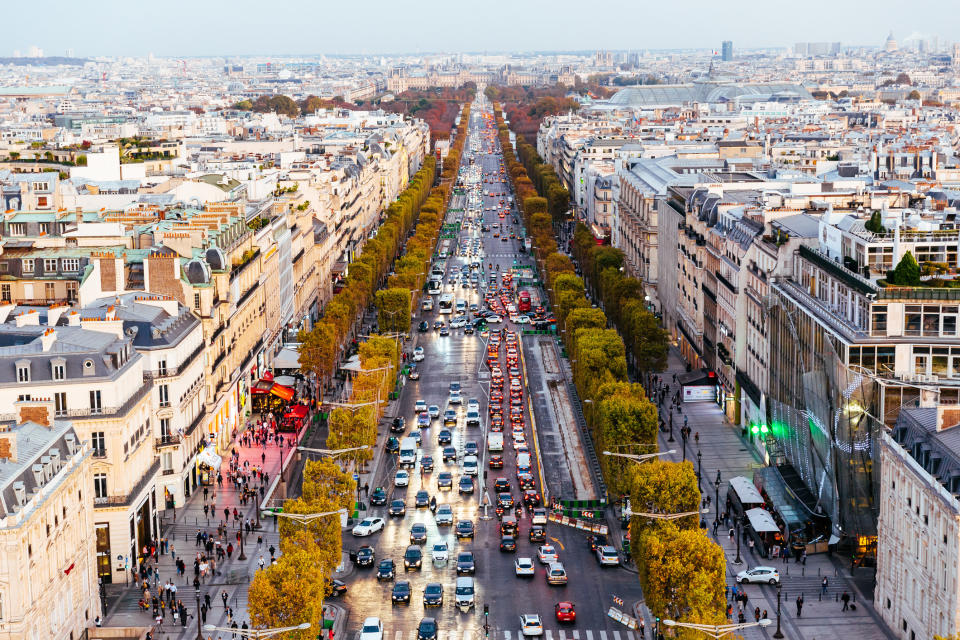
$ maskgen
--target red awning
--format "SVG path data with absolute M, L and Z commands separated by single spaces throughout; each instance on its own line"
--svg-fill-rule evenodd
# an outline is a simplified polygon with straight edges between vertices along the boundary
M 251 388 L 251 393 L 255 395 L 264 395 L 269 393 L 274 385 L 274 383 L 270 381 L 265 380 L 261 380 L 254 384 Z
M 284 417 L 291 418 L 296 418 L 301 419 L 305 418 L 308 412 L 307 406 L 299 404 L 292 407 L 290 411 Z
M 275 384 L 270 388 L 270 393 L 274 394 L 284 400 L 288 401 L 293 398 L 295 392 L 292 388 L 277 384 Z

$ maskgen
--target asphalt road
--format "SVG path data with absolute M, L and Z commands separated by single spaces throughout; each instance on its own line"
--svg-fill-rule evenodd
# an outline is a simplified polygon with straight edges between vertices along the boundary
M 548 543 L 554 544 L 570 578 L 566 586 L 548 586 L 543 567 L 537 563 L 536 577 L 520 579 L 514 575 L 514 559 L 520 555 L 536 559 L 537 545 L 528 541 L 529 511 L 521 519 L 517 553 L 499 551 L 499 522 L 494 513 L 495 494 L 484 487 L 500 476 L 510 481 L 514 499 L 520 498 L 508 420 L 505 426 L 504 469 L 487 469 L 486 435 L 490 373 L 486 365 L 486 336 L 464 334 L 462 329 L 453 329 L 447 337 L 432 329 L 434 319 L 450 320 L 450 315 L 440 316 L 436 310 L 418 315 L 430 321 L 431 329 L 418 338 L 426 357 L 419 365 L 421 379 L 409 382 L 402 392 L 398 414 L 407 419 L 407 434 L 416 427 L 415 401 L 420 400 L 447 410 L 449 382 L 460 381 L 464 403 L 457 407 L 459 425 L 451 429 L 459 461 L 443 464 L 437 437 L 443 419 L 436 419 L 422 431 L 421 455 L 432 455 L 436 465 L 432 473 L 422 473 L 419 462 L 411 474 L 409 487 L 393 487 L 396 456 L 384 460 L 374 486 L 385 486 L 389 499 L 403 499 L 406 503 L 406 516 L 389 518 L 386 506 L 371 508 L 367 515 L 385 519 L 385 529 L 365 539 L 345 534 L 344 549 L 351 550 L 368 543 L 375 548 L 376 560 L 371 568 L 358 568 L 348 579 L 348 592 L 344 599 L 351 612 L 347 636 L 354 640 L 365 617 L 376 616 L 383 621 L 385 640 L 413 640 L 421 617 L 436 617 L 442 640 L 483 638 L 483 606 L 489 605 L 490 638 L 509 640 L 519 636 L 520 614 L 539 613 L 549 640 L 636 640 L 640 636 L 605 615 L 615 595 L 625 600 L 627 610 L 641 596 L 636 576 L 621 568 L 601 568 L 594 559 L 583 532 L 554 523 L 547 524 Z M 501 220 L 495 211 L 483 211 L 508 198 L 485 194 L 509 192 L 509 184 L 499 182 L 500 150 L 492 120 L 483 120 L 480 112 L 490 110 L 479 102 L 474 105 L 470 126 L 471 138 L 464 151 L 464 166 L 469 166 L 470 149 L 475 140 L 480 144 L 476 162 L 482 168 L 484 179 L 496 178 L 496 184 L 480 183 L 482 217 L 491 230 L 482 234 L 478 218 L 471 219 L 469 207 L 465 213 L 448 213 L 448 223 L 463 218 L 459 240 L 449 243 L 459 251 L 441 264 L 445 266 L 444 291 L 483 307 L 482 290 L 448 284 L 451 267 L 477 260 L 484 266 L 480 281 L 486 283 L 491 262 L 507 272 L 516 259 L 529 263 L 525 254 L 517 255 L 518 241 L 493 238 L 493 222 L 514 227 L 511 213 Z M 456 552 L 474 551 L 476 564 L 476 608 L 463 614 L 453 606 Z M 430 509 L 414 507 L 414 495 L 422 488 L 453 509 L 455 521 L 472 520 L 477 530 L 473 540 L 456 540 L 452 527 L 437 527 Z M 475 440 L 481 451 L 481 472 L 472 495 L 457 494 L 464 444 Z M 394 581 L 376 581 L 376 563 L 385 558 L 393 559 L 398 568 L 396 580 L 410 580 L 412 596 L 409 606 L 392 606 L 390 595 Z M 413 523 L 423 523 L 428 531 L 422 570 L 404 574 L 403 557 Z M 444 585 L 444 605 L 438 608 L 424 609 L 422 592 L 429 581 Z M 572 601 L 577 607 L 577 623 L 562 626 L 554 618 L 554 605 L 560 601 Z M 471 398 L 480 400 L 482 427 L 465 427 L 466 401 Z M 431 562 L 430 550 L 440 540 L 448 543 L 451 559 L 442 567 Z M 441 471 L 453 473 L 453 491 L 438 492 L 436 478 Z M 480 501 L 486 491 L 490 497 L 489 519 L 481 519 Z M 529 418 L 525 423 L 527 441 L 533 446 Z M 521 329 L 506 321 L 491 328 Z M 481 251 L 472 252 L 473 239 L 480 239 Z M 570 469 L 572 475 L 587 470 Z M 501 347 L 500 364 L 505 364 Z

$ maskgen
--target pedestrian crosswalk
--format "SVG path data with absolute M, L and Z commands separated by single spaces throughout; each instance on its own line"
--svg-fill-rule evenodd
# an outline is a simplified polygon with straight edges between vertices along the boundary
M 539 639 L 544 640 L 643 640 L 641 636 L 635 631 L 626 629 L 620 630 L 585 630 L 571 628 L 567 629 L 545 629 Z M 437 640 L 477 640 L 484 637 L 483 628 L 471 628 L 438 630 Z M 525 640 L 526 636 L 519 630 L 504 630 L 491 628 L 488 638 L 492 640 Z M 413 630 L 397 630 L 393 633 L 392 640 L 416 640 L 417 631 Z M 392 636 L 387 632 L 384 637 L 389 640 Z

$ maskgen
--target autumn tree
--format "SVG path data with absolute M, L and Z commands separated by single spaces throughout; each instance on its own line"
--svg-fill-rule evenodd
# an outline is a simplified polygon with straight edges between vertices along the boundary
M 322 401 L 325 391 L 326 381 L 333 375 L 339 348 L 336 329 L 327 321 L 320 321 L 309 331 L 300 331 L 297 338 L 300 343 L 298 360 L 302 371 L 314 375 L 317 387 L 317 399 Z
M 375 299 L 378 310 L 378 324 L 381 331 L 403 333 L 409 330 L 411 315 L 411 294 L 409 289 L 395 287 L 377 291 Z
M 613 382 L 601 386 L 598 390 L 592 417 L 592 428 L 597 448 L 602 451 L 610 451 L 620 453 L 653 453 L 657 451 L 658 414 L 655 406 L 650 402 L 639 384 L 624 382 Z M 635 462 L 615 456 L 601 456 L 601 466 L 612 494 L 631 494 L 631 475 L 636 466 Z
M 699 512 L 701 501 L 701 494 L 692 462 L 688 461 L 680 463 L 658 460 L 653 460 L 639 465 L 633 464 L 627 481 L 632 509 L 635 513 L 657 513 L 672 514 L 694 512 Z M 651 524 L 650 519 L 635 515 L 631 520 L 631 535 L 637 535 Z M 700 520 L 699 514 L 673 520 L 674 524 L 680 528 L 698 528 Z
M 312 640 L 321 626 L 325 576 L 316 568 L 315 559 L 310 550 L 291 546 L 277 561 L 265 570 L 257 571 L 250 584 L 248 592 L 248 607 L 252 626 L 272 628 L 295 626 L 305 622 L 311 623 L 311 629 L 291 632 L 284 637 L 290 640 Z

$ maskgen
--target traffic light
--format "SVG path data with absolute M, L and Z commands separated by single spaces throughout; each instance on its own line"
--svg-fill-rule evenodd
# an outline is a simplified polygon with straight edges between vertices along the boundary
M 484 609 L 483 607 L 484 615 L 485 617 L 489 616 L 489 606 L 488 604 L 484 604 Z

